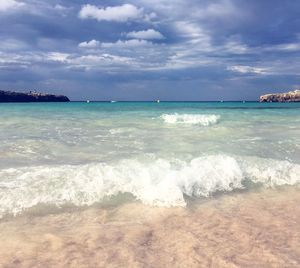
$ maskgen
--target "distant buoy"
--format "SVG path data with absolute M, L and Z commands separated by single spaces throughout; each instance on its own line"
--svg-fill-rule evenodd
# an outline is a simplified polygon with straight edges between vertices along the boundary
M 157 100 L 157 103 L 160 103 L 160 100 Z
M 90 103 L 90 100 L 85 101 L 88 103 Z

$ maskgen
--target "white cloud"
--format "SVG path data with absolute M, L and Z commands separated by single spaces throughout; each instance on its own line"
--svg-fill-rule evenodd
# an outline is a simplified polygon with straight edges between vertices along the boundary
M 27 68 L 31 63 L 29 60 L 19 55 L 12 53 L 8 53 L 8 54 L 0 52 L 0 69 L 8 68 L 12 66 L 20 66 L 25 67 Z
M 139 47 L 153 45 L 153 43 L 145 40 L 131 39 L 132 40 L 128 40 L 122 41 L 124 40 L 118 40 L 117 42 L 113 43 L 101 43 L 101 47 L 106 48 L 124 48 L 135 47 Z
M 69 57 L 69 54 L 65 53 L 55 52 L 49 52 L 47 56 L 47 60 L 58 62 L 66 62 L 68 57 Z
M 234 6 L 231 0 L 221 0 L 221 1 L 209 4 L 207 7 L 201 9 L 201 8 L 196 10 L 193 15 L 200 18 L 216 17 L 235 16 L 240 14 L 239 10 Z
M 0 0 L 0 13 L 1 11 L 4 12 L 10 10 L 16 9 L 21 7 L 25 5 L 24 3 L 18 1 L 12 0 Z
M 129 38 L 149 40 L 154 39 L 164 39 L 164 36 L 159 32 L 153 29 L 147 29 L 149 30 L 138 31 L 134 31 L 127 33 L 126 37 L 127 36 Z
M 153 20 L 157 18 L 157 14 L 154 12 L 149 13 L 151 14 L 145 14 L 144 20 L 147 22 L 151 22 Z
M 221 50 L 224 51 L 235 54 L 244 54 L 251 51 L 251 49 L 246 45 L 240 42 L 236 41 L 227 41 L 229 42 L 225 43 Z
M 101 43 L 101 42 L 96 40 L 92 40 L 87 42 L 83 42 L 78 45 L 78 47 L 87 49 L 102 48 L 118 48 L 122 49 L 123 48 L 142 47 L 153 45 L 155 45 L 151 42 L 146 40 L 136 39 L 131 39 L 129 40 L 119 40 L 115 42 L 105 42 Z
M 58 4 L 57 3 L 54 7 L 54 10 L 58 12 L 62 15 L 65 16 L 73 9 L 73 7 L 69 7 Z
M 70 8 L 63 6 L 59 4 L 57 4 L 54 6 L 54 10 L 55 9 L 59 11 L 65 11 L 69 9 L 70 9 Z
M 2 51 L 16 51 L 28 48 L 28 47 L 27 43 L 23 42 L 22 40 L 16 39 L 3 39 L 1 40 L 0 41 L 0 47 Z
M 132 20 L 136 20 L 143 17 L 144 15 L 143 9 L 135 6 L 131 4 L 125 4 L 120 6 L 116 6 L 103 8 L 99 8 L 93 5 L 91 5 L 87 4 L 82 7 L 79 13 L 79 17 L 82 19 L 89 19 L 87 18 L 95 19 L 99 21 L 109 21 L 124 22 Z
M 297 43 L 290 43 L 282 44 L 271 46 L 264 48 L 265 51 L 278 51 L 291 52 L 300 51 L 300 44 L 299 42 Z
M 201 27 L 198 24 L 187 21 L 178 21 L 174 23 L 175 29 L 175 30 L 179 36 L 187 40 L 186 41 L 182 43 L 182 48 L 186 47 L 186 53 L 190 54 L 194 52 L 194 56 L 198 54 L 200 53 L 198 52 L 211 52 L 215 50 L 211 43 L 211 38 L 209 34 Z
M 134 63 L 132 59 L 128 57 L 121 56 L 109 54 L 107 53 L 102 53 L 104 54 L 97 55 L 93 55 L 93 54 L 76 57 L 74 57 L 68 60 L 68 67 L 71 68 L 83 69 L 88 71 L 89 70 L 95 70 L 99 69 L 101 70 L 105 69 L 105 71 L 118 70 L 121 68 L 124 68 L 124 66 L 132 66 Z
M 193 39 L 200 39 L 204 40 L 204 39 L 209 42 L 210 41 L 210 37 L 209 36 L 203 29 L 199 24 L 187 21 L 177 21 L 173 24 L 175 25 L 175 29 L 180 36 Z
M 267 69 L 265 68 L 261 68 L 248 66 L 242 65 L 236 65 L 238 66 L 233 66 L 227 67 L 227 70 L 244 74 L 252 73 L 253 74 L 265 74 L 267 73 Z
M 77 45 L 81 48 L 95 48 L 99 46 L 100 44 L 100 42 L 96 40 L 91 40 L 91 41 L 79 43 L 81 44 Z

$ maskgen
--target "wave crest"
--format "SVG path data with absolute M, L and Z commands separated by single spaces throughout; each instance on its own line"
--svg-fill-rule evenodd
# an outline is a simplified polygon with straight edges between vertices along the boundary
M 159 206 L 186 206 L 184 195 L 192 197 L 206 197 L 217 191 L 230 191 L 245 188 L 243 181 L 248 180 L 254 183 L 258 183 L 268 187 L 283 185 L 293 185 L 300 182 L 300 165 L 294 164 L 287 161 L 281 161 L 269 159 L 253 158 L 240 159 L 225 155 L 212 155 L 196 158 L 188 162 L 178 160 L 174 162 L 162 159 L 147 163 L 136 160 L 124 160 L 115 164 L 98 163 L 74 166 L 66 165 L 52 167 L 48 166 L 43 166 L 27 168 L 13 168 L 0 171 L 0 218 L 6 214 L 17 214 L 26 209 L 42 204 L 61 206 L 70 203 L 77 206 L 91 205 L 102 200 L 106 197 L 112 196 L 122 193 L 130 193 L 145 204 Z
M 214 124 L 215 124 L 219 121 L 220 117 L 219 115 L 210 114 L 179 114 L 175 113 L 173 114 L 164 114 L 160 117 L 164 120 L 165 123 L 174 124 L 189 124 L 207 126 Z

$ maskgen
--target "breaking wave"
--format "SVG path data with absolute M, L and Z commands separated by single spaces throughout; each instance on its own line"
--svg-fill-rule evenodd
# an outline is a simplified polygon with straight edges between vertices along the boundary
M 121 193 L 129 193 L 145 204 L 156 206 L 186 206 L 185 196 L 196 197 L 206 197 L 215 192 L 222 191 L 227 192 L 236 189 L 243 189 L 245 180 L 271 187 L 283 185 L 293 185 L 300 182 L 300 165 L 294 164 L 287 161 L 281 161 L 269 159 L 253 158 L 241 159 L 225 155 L 213 155 L 196 158 L 188 162 L 178 160 L 174 162 L 162 159 L 158 159 L 150 163 L 146 163 L 136 160 L 124 160 L 115 164 L 98 163 L 74 166 L 69 165 L 53 166 L 40 166 L 27 168 L 11 168 L 0 171 L 0 218 L 7 214 L 18 214 L 22 211 L 40 204 L 54 205 L 59 207 L 65 204 L 72 204 L 76 206 L 85 206 L 100 202 L 105 198 L 117 195 Z
M 165 123 L 174 124 L 189 124 L 207 126 L 214 124 L 215 124 L 219 121 L 220 117 L 219 115 L 210 114 L 179 114 L 175 113 L 173 114 L 164 114 L 160 117 L 164 120 Z

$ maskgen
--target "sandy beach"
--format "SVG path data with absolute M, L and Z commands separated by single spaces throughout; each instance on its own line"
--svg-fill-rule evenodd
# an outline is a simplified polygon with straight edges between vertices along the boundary
M 300 1 L 244 0 L 101 0 L 0 0 L 0 268 L 285 268 L 300 268 Z
M 112 208 L 96 207 L 38 216 L 34 214 L 7 219 L 3 219 L 0 224 L 0 267 L 299 267 L 300 263 L 300 199 L 299 190 L 295 187 L 287 187 L 274 190 L 262 190 L 258 192 L 236 193 L 190 203 L 187 208 L 156 208 L 137 203 L 128 203 Z

